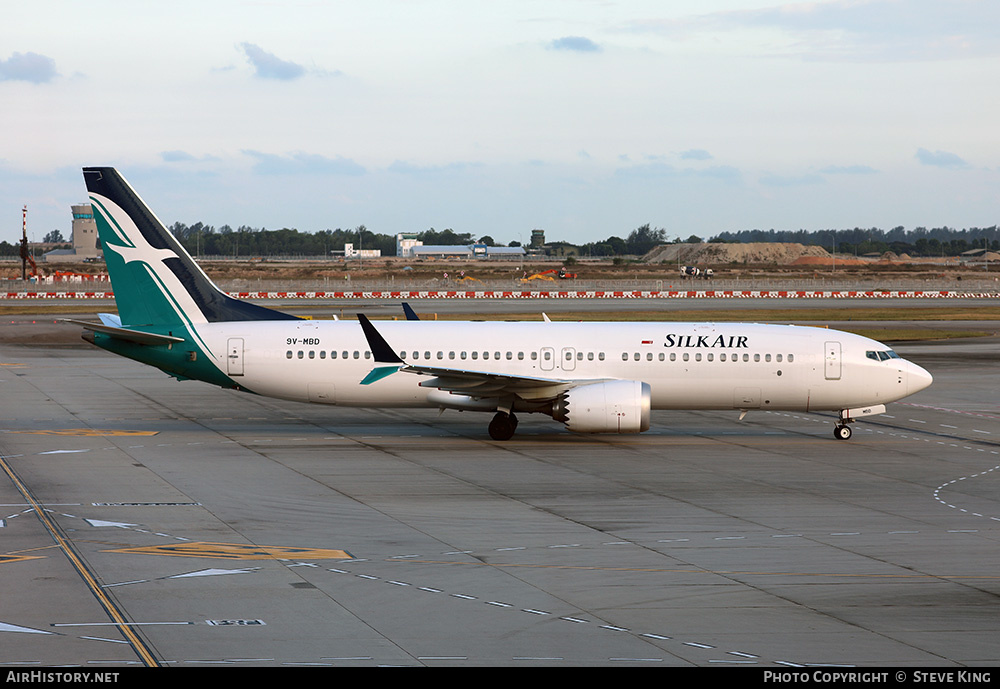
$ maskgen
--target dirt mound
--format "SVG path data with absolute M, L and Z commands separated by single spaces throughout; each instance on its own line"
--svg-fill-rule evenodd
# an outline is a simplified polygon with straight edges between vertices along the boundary
M 790 265 L 801 266 L 828 266 L 832 265 L 855 266 L 871 265 L 871 262 L 861 259 L 827 255 L 828 256 L 803 256 L 793 261 Z
M 711 243 L 685 244 L 661 245 L 647 254 L 643 260 L 652 263 L 679 263 L 684 265 L 743 264 L 789 265 L 804 257 L 829 258 L 828 252 L 823 247 L 789 243 Z

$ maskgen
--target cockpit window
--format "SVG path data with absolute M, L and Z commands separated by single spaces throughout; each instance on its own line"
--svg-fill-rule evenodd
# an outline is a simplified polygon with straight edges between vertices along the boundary
M 885 361 L 889 359 L 897 359 L 902 358 L 892 350 L 874 351 L 869 350 L 865 353 L 867 358 L 877 361 Z

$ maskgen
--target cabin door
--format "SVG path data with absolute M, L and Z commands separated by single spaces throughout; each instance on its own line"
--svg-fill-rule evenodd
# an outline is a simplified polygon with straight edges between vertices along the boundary
M 841 377 L 841 369 L 842 365 L 841 356 L 841 343 L 834 341 L 825 342 L 825 378 L 828 380 L 839 380 Z
M 230 376 L 242 376 L 244 373 L 243 359 L 244 349 L 244 340 L 241 338 L 230 338 L 228 342 L 227 371 Z

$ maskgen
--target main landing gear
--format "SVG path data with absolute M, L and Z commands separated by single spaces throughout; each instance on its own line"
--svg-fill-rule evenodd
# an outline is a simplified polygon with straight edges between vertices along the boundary
M 489 434 L 492 439 L 501 441 L 508 440 L 514 435 L 518 422 L 516 416 L 512 413 L 502 411 L 498 411 L 495 415 L 490 423 L 488 428 Z

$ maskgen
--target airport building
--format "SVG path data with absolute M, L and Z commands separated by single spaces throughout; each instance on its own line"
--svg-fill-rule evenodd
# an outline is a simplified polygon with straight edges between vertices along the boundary
M 426 258 L 435 259 L 462 259 L 483 258 L 487 259 L 510 258 L 519 258 L 525 255 L 523 247 L 511 247 L 489 246 L 485 244 L 457 245 L 424 245 L 415 233 L 399 233 L 396 238 L 397 242 L 397 256 L 402 257 L 422 259 Z
M 102 258 L 96 222 L 94 218 L 92 206 L 88 204 L 71 205 L 73 218 L 72 225 L 72 249 L 61 249 L 48 252 L 43 255 L 43 260 L 50 263 L 92 261 Z

